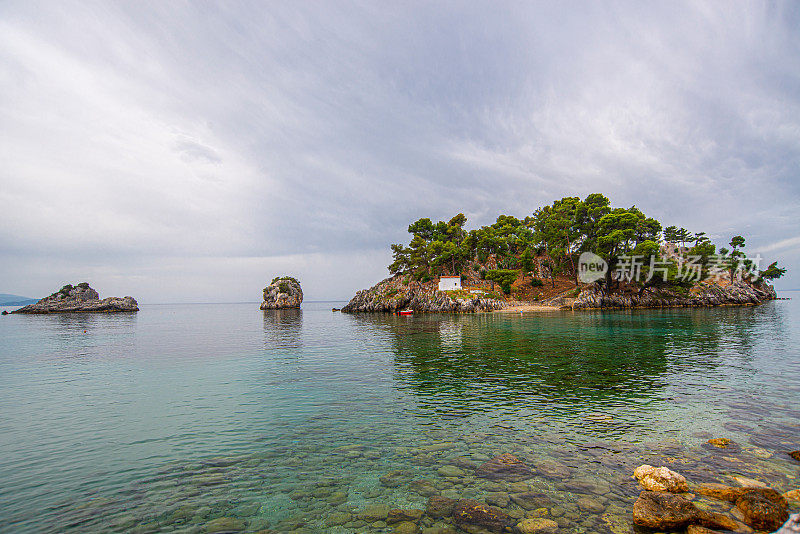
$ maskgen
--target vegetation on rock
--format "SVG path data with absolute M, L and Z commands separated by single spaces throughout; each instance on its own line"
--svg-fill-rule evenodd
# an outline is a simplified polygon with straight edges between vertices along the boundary
M 538 209 L 522 219 L 501 214 L 493 224 L 468 231 L 464 227 L 468 219 L 461 212 L 448 221 L 433 222 L 430 218 L 419 219 L 407 227 L 411 237 L 409 245 L 391 244 L 393 260 L 388 269 L 394 275 L 402 275 L 407 281 L 425 283 L 444 275 L 461 275 L 464 280 L 477 279 L 497 283 L 506 295 L 540 287 L 544 278 L 555 288 L 557 278 L 572 280 L 574 286 L 580 287 L 578 258 L 583 252 L 592 252 L 606 262 L 607 268 L 597 285 L 603 293 L 635 292 L 641 300 L 645 294 L 685 296 L 704 279 L 725 276 L 728 283 L 738 282 L 763 287 L 763 282 L 779 278 L 786 272 L 774 262 L 762 271 L 744 252 L 745 238 L 737 235 L 730 240 L 728 248 L 717 248 L 704 232 L 692 232 L 676 226 L 664 227 L 660 221 L 646 215 L 638 207 L 614 208 L 607 197 L 594 192 L 582 200 L 578 197 L 566 197 Z M 639 264 L 631 264 L 631 258 L 642 258 Z
M 272 279 L 271 284 L 263 289 L 263 301 L 260 307 L 262 310 L 271 309 L 300 308 L 303 298 L 303 293 L 299 282 L 296 278 L 289 276 L 279 276 Z

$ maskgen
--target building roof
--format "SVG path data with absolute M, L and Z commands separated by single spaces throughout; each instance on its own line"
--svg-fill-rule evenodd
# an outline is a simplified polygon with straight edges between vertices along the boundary
M 440 276 L 440 279 L 459 279 L 462 277 L 458 276 Z

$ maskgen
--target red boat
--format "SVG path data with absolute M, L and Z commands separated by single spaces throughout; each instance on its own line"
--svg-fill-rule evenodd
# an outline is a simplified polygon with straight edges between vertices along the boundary
M 405 309 L 407 310 L 402 310 L 397 313 L 400 315 L 413 315 L 413 310 L 409 309 Z

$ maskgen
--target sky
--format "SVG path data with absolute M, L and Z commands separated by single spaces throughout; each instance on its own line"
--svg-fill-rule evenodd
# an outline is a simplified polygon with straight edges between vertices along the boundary
M 740 233 L 747 238 L 746 251 L 790 269 L 776 288 L 800 288 L 800 2 L 612 2 L 319 2 L 58 1 L 6 0 L 0 3 L 0 291 L 40 298 L 69 282 L 87 281 L 103 295 L 134 295 L 141 303 L 258 301 L 272 277 L 290 273 L 301 280 L 306 300 L 344 300 L 388 275 L 389 243 L 408 242 L 407 226 L 421 216 L 443 221 L 463 211 L 469 229 L 492 223 L 500 213 L 523 217 L 558 198 L 602 192 L 618 207 L 635 206 L 666 224 L 708 233 L 719 244 Z

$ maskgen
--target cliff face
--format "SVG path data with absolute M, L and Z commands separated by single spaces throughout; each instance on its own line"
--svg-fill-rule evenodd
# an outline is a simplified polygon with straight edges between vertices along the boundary
M 396 276 L 384 280 L 369 289 L 358 291 L 348 304 L 342 308 L 342 312 L 387 312 L 394 313 L 404 309 L 411 309 L 417 312 L 467 312 L 491 311 L 504 308 L 507 304 L 503 301 L 489 298 L 472 298 L 465 292 L 453 292 L 449 293 L 438 291 L 436 282 L 429 282 L 425 284 L 416 282 L 404 283 L 401 276 Z
M 34 314 L 40 314 L 74 312 L 134 312 L 139 310 L 137 301 L 131 296 L 121 297 L 109 297 L 101 300 L 97 292 L 84 282 L 75 286 L 67 285 L 57 292 L 34 303 L 14 311 L 11 313 Z
M 616 292 L 608 294 L 604 293 L 599 286 L 593 285 L 583 289 L 575 301 L 569 306 L 573 309 L 621 308 L 694 307 L 729 305 L 752 305 L 775 299 L 777 294 L 771 285 L 764 283 L 751 285 L 741 281 L 723 286 L 709 283 L 703 283 L 696 286 L 686 294 L 663 290 L 652 292 L 646 292 L 641 295 L 634 293 Z
M 261 310 L 274 309 L 299 308 L 303 299 L 303 293 L 299 282 L 291 277 L 286 276 L 276 278 L 263 291 L 263 301 L 260 307 Z

